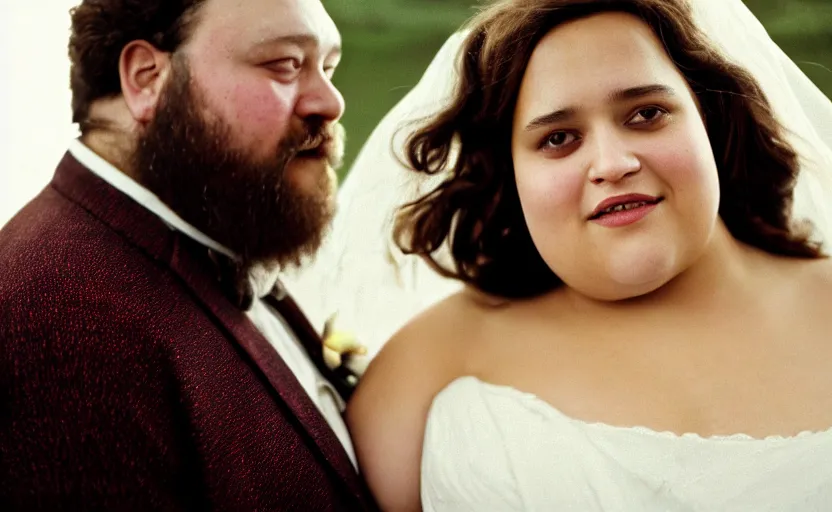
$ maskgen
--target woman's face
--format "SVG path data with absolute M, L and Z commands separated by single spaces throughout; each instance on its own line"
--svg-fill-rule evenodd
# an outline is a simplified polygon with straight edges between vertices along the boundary
M 561 25 L 544 37 L 533 53 L 522 82 L 513 123 L 512 150 L 518 192 L 529 231 L 540 254 L 555 273 L 572 289 L 599 300 L 616 300 L 638 296 L 656 290 L 693 264 L 705 252 L 718 221 L 719 187 L 717 171 L 709 140 L 692 92 L 650 28 L 637 17 L 623 13 L 605 13 Z

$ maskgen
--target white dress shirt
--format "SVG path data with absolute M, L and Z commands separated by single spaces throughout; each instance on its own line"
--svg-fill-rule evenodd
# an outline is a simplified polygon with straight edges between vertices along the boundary
M 344 447 L 353 464 L 356 465 L 354 450 L 342 415 L 345 405 L 335 389 L 320 373 L 291 329 L 280 314 L 271 307 L 262 299 L 278 282 L 277 275 L 257 268 L 251 274 L 257 297 L 246 314 L 250 320 L 276 350 L 315 404 Z M 230 250 L 215 241 L 182 219 L 155 195 L 91 150 L 79 140 L 73 140 L 68 149 L 74 158 L 99 177 L 140 204 L 163 220 L 172 229 L 177 230 L 203 245 L 232 258 L 236 257 Z

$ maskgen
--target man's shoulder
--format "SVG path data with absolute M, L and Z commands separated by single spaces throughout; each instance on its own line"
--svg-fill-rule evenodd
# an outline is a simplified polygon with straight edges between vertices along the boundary
M 0 280 L 7 278 L 15 279 L 20 275 L 30 274 L 38 270 L 38 264 L 54 265 L 55 260 L 67 260 L 77 259 L 81 267 L 90 262 L 86 255 L 111 241 L 105 226 L 78 205 L 68 200 L 52 187 L 48 185 L 43 191 L 19 211 L 0 231 L 0 257 L 6 263 L 0 271 Z
M 173 280 L 163 268 L 103 223 L 73 203 L 51 197 L 48 188 L 0 230 L 0 293 L 4 322 L 48 322 L 70 315 L 82 315 L 89 320 L 111 315 L 113 311 L 130 309 L 136 312 L 147 310 L 162 296 L 166 283 L 172 286 Z M 136 315 L 135 321 L 142 321 L 142 315 Z

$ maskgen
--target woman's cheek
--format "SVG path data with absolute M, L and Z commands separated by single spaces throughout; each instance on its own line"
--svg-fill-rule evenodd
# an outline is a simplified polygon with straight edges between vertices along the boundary
M 527 216 L 545 215 L 549 219 L 556 217 L 565 217 L 579 209 L 581 204 L 581 193 L 585 179 L 578 172 L 571 172 L 567 169 L 560 169 L 558 165 L 548 162 L 548 164 L 538 164 L 533 171 L 517 177 L 518 191 L 522 204 Z
M 651 143 L 640 150 L 648 161 L 643 163 L 673 189 L 700 189 L 704 193 L 712 193 L 714 188 L 718 189 L 718 178 L 711 145 L 704 127 L 698 117 L 694 117 L 675 125 L 670 129 L 663 131 L 663 136 L 649 139 Z

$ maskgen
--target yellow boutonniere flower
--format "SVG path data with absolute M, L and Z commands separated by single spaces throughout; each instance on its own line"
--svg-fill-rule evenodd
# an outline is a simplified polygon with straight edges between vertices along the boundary
M 332 315 L 325 323 L 323 337 L 323 349 L 324 361 L 330 369 L 335 369 L 342 365 L 345 359 L 352 356 L 362 356 L 367 354 L 367 348 L 359 342 L 351 333 L 341 330 L 335 328 L 336 315 Z

